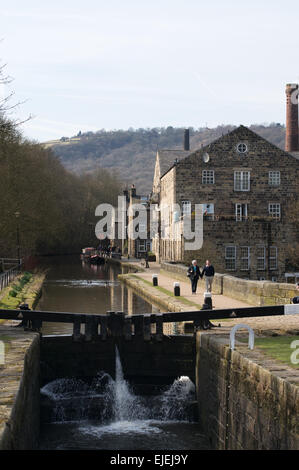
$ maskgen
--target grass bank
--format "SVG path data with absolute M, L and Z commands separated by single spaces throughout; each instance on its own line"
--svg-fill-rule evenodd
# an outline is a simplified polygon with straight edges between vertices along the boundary
M 255 338 L 255 346 L 260 349 L 263 353 L 272 358 L 291 367 L 299 369 L 299 336 L 291 335 L 293 336 L 278 336 L 272 337 Z
M 24 272 L 15 278 L 14 282 L 4 289 L 0 294 L 0 309 L 17 309 L 21 303 L 27 303 L 30 309 L 34 309 L 40 297 L 41 291 L 42 286 L 47 272 L 38 272 L 32 273 L 28 272 Z M 6 321 L 7 320 L 0 320 L 0 324 Z

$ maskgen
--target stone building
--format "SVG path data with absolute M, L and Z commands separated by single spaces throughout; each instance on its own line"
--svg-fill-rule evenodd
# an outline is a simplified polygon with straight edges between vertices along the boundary
M 292 124 L 292 129 L 287 129 L 286 143 L 291 142 L 288 152 L 281 150 L 244 126 L 239 127 L 208 145 L 196 151 L 166 152 L 161 151 L 157 152 L 152 201 L 159 205 L 160 219 L 160 231 L 153 240 L 153 251 L 159 260 L 186 262 L 197 259 L 201 265 L 209 258 L 218 272 L 230 273 L 241 278 L 283 280 L 288 258 L 288 246 L 299 241 L 299 234 L 294 231 L 295 205 L 298 200 L 299 187 L 298 136 L 298 126 Z M 182 222 L 186 216 L 193 217 L 195 204 L 202 204 L 204 210 L 203 233 L 203 247 L 196 251 L 186 251 L 186 243 L 182 231 Z M 164 209 L 178 203 L 182 212 Z M 288 110 L 293 122 L 296 112 Z M 287 106 L 296 106 L 289 99 Z M 297 131 L 297 137 L 292 134 Z
M 120 248 L 122 254 L 135 258 L 143 258 L 147 252 L 151 251 L 150 226 L 149 220 L 150 218 L 150 210 L 148 196 L 138 195 L 134 184 L 130 189 L 123 191 L 122 205 L 114 208 L 114 216 L 112 220 L 112 225 L 114 225 L 114 235 L 111 241 L 112 246 Z M 141 221 L 144 223 L 137 223 L 138 215 L 138 206 L 145 210 L 145 220 Z M 135 224 L 136 234 L 134 237 L 128 236 L 129 226 L 134 223 Z M 135 205 L 135 211 L 132 210 Z

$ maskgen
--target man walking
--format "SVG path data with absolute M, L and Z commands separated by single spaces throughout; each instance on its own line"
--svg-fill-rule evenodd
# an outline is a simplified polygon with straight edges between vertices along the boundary
M 293 303 L 295 304 L 299 304 L 299 296 L 295 296 L 292 300 Z M 299 282 L 297 282 L 296 287 L 296 288 L 299 292 Z
M 193 259 L 192 264 L 188 269 L 187 274 L 191 281 L 192 294 L 196 294 L 197 285 L 199 277 L 200 276 L 201 276 L 199 267 L 197 265 L 197 261 Z
M 215 272 L 214 268 L 211 264 L 209 260 L 206 260 L 206 263 L 201 273 L 201 277 L 205 276 L 206 288 L 206 292 L 211 292 L 212 290 L 212 285 L 214 277 Z

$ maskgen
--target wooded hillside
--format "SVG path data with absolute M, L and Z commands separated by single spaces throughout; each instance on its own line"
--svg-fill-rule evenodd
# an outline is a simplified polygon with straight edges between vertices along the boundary
M 101 130 L 97 132 L 78 133 L 78 135 L 71 138 L 62 137 L 61 140 L 49 142 L 44 145 L 50 146 L 66 168 L 78 174 L 87 173 L 96 171 L 99 167 L 116 170 L 121 181 L 128 184 L 135 183 L 138 193 L 146 194 L 151 191 L 156 151 L 158 147 L 162 149 L 182 149 L 184 128 L 163 128 L 118 130 L 110 131 Z M 235 126 L 219 126 L 211 129 L 205 128 L 195 129 L 190 127 L 190 139 L 191 149 L 197 149 L 208 144 L 222 135 L 232 130 Z M 269 125 L 253 125 L 249 128 L 279 147 L 284 149 L 285 127 L 279 124 L 273 123 Z

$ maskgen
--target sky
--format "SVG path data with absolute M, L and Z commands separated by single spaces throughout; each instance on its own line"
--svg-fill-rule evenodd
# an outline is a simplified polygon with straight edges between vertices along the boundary
M 0 90 L 2 97 L 14 91 L 11 103 L 21 103 L 12 113 L 11 117 L 24 121 L 30 114 L 32 118 L 21 126 L 24 136 L 41 142 L 88 131 L 150 127 L 212 127 L 223 124 L 245 125 L 276 122 L 285 123 L 285 83 L 299 82 L 298 52 L 299 48 L 299 0 L 242 0 L 122 0 L 52 0 L 48 3 L 37 0 L 1 0 L 0 21 L 0 62 L 13 81 Z

